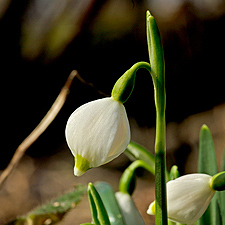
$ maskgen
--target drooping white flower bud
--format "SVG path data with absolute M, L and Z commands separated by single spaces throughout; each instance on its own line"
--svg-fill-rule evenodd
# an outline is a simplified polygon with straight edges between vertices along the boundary
M 109 162 L 121 154 L 126 148 L 130 141 L 130 128 L 125 108 L 121 102 L 114 100 L 111 96 L 84 104 L 74 111 L 69 118 L 67 123 L 65 132 L 68 145 L 75 158 L 75 162 L 74 173 L 76 176 L 80 176 L 90 168 L 99 166 Z
M 137 208 L 136 207 L 135 203 L 134 203 L 132 198 L 129 194 L 120 192 L 116 192 L 115 195 L 118 203 L 121 210 L 122 215 L 126 225 L 145 225 L 144 221 Z
M 167 184 L 167 205 L 168 217 L 171 221 L 187 224 L 196 222 L 203 214 L 207 208 L 211 200 L 215 193 L 211 186 L 211 176 L 204 174 L 197 173 L 195 174 L 189 174 L 170 181 Z M 151 215 L 155 214 L 155 202 L 150 204 L 147 213 Z

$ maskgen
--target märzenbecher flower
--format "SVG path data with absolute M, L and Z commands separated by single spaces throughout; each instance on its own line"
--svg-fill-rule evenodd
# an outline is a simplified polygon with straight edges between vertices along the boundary
M 186 224 L 195 222 L 203 215 L 215 193 L 211 186 L 211 181 L 212 177 L 210 175 L 197 173 L 195 174 L 190 174 L 182 176 L 174 180 L 169 181 L 167 184 L 167 204 L 168 218 L 173 221 Z M 148 214 L 153 215 L 155 214 L 155 205 L 154 207 L 155 202 L 151 203 L 147 212 Z
M 125 108 L 122 103 L 113 99 L 113 96 L 86 103 L 74 111 L 69 118 L 67 123 L 65 132 L 68 145 L 75 159 L 74 175 L 80 176 L 90 168 L 99 166 L 109 162 L 121 154 L 126 148 L 130 141 L 130 128 Z

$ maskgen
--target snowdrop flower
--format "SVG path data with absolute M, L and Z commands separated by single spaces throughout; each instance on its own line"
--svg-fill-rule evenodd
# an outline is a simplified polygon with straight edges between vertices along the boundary
M 145 225 L 144 221 L 136 207 L 135 203 L 133 202 L 132 198 L 129 194 L 120 192 L 117 192 L 115 195 L 120 208 L 126 225 Z
M 195 222 L 203 215 L 215 193 L 211 186 L 211 181 L 212 177 L 208 175 L 204 174 L 196 173 L 198 174 L 191 174 L 180 177 L 174 180 L 169 181 L 167 184 L 167 204 L 168 218 L 173 221 L 186 224 Z M 147 212 L 148 214 L 153 215 L 155 214 L 155 202 L 151 203 Z
M 65 132 L 68 145 L 75 158 L 75 162 L 74 173 L 76 176 L 80 176 L 90 168 L 99 166 L 109 162 L 121 154 L 126 148 L 130 141 L 130 128 L 125 108 L 121 102 L 117 101 L 112 97 L 108 97 L 84 104 L 74 111 L 69 118 L 67 123 Z

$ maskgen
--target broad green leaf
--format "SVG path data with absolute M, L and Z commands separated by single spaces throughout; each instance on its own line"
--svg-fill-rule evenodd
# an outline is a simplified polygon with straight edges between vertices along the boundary
M 111 225 L 123 225 L 125 224 L 123 220 L 122 216 L 118 203 L 116 199 L 115 194 L 112 188 L 108 183 L 104 182 L 98 182 L 94 184 L 94 185 L 100 196 L 108 214 Z
M 34 210 L 28 213 L 26 216 L 20 217 L 7 224 L 10 225 L 21 225 L 32 224 L 30 225 L 55 224 L 62 220 L 66 213 L 73 208 L 80 202 L 82 197 L 86 191 L 86 186 L 84 185 L 78 185 L 74 190 L 65 194 Z
M 218 173 L 216 157 L 214 144 L 213 139 L 211 133 L 209 129 L 206 125 L 203 125 L 200 132 L 199 149 L 198 170 L 199 173 L 203 173 L 208 174 L 212 176 Z M 218 197 L 219 193 L 216 193 L 209 206 L 205 213 L 203 215 L 198 222 L 198 225 L 203 225 L 207 224 L 214 225 L 220 225 L 218 202 Z
M 145 225 L 145 223 L 134 202 L 132 198 L 128 193 L 124 193 L 119 191 L 120 192 L 116 192 L 115 195 L 122 213 L 123 217 L 124 220 L 126 225 Z

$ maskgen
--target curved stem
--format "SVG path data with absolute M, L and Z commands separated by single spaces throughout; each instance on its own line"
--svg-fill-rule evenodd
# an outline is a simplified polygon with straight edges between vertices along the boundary
M 151 66 L 148 62 L 140 61 L 142 62 L 135 63 L 129 70 L 133 72 L 135 75 L 137 71 L 137 70 L 143 68 L 147 69 L 151 75 L 152 77 L 153 82 L 155 85 L 156 81 L 156 76 L 153 74 L 151 74 Z
M 123 193 L 130 194 L 130 185 L 135 175 L 135 172 L 137 168 L 141 168 L 140 167 L 145 169 L 151 173 L 155 173 L 154 172 L 151 166 L 150 166 L 145 162 L 141 160 L 136 160 L 128 166 L 122 175 L 120 181 L 119 187 L 119 191 Z

